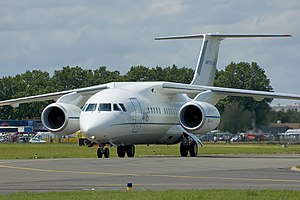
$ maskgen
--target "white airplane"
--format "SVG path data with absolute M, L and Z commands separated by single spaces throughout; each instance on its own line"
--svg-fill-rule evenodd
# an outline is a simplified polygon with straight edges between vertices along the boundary
M 300 95 L 238 89 L 218 87 L 213 86 L 219 48 L 221 41 L 226 38 L 263 37 L 290 37 L 290 35 L 253 35 L 215 34 L 203 34 L 165 37 L 155 38 L 156 40 L 204 38 L 192 83 L 188 84 L 165 82 L 113 82 L 101 85 L 65 91 L 22 98 L 0 101 L 0 106 L 9 105 L 16 107 L 23 103 L 48 100 L 56 100 L 56 102 L 49 105 L 43 110 L 41 118 L 44 126 L 52 133 L 66 135 L 79 131 L 94 144 L 100 144 L 97 153 L 98 158 L 111 156 L 106 145 L 117 146 L 117 156 L 124 157 L 126 153 L 128 157 L 134 157 L 135 151 L 135 144 L 175 144 L 180 142 L 180 156 L 185 157 L 189 154 L 193 157 L 198 155 L 198 145 L 203 143 L 193 134 L 203 134 L 215 129 L 220 123 L 220 114 L 215 105 L 219 100 L 228 96 L 241 96 L 252 97 L 258 101 L 268 98 L 295 99 L 300 101 Z

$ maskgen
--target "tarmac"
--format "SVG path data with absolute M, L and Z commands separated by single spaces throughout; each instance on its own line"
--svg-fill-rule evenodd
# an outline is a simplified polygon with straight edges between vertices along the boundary
M 202 156 L 194 158 L 169 157 L 159 156 L 155 157 L 135 158 L 83 159 L 85 158 L 71 159 L 43 159 L 21 160 L 0 160 L 0 193 L 58 191 L 89 190 L 126 190 L 127 183 L 131 182 L 133 186 L 133 190 L 159 190 L 182 189 L 269 189 L 300 190 L 300 172 L 291 170 L 293 166 L 300 165 L 300 155 L 289 155 L 271 156 L 267 155 L 259 156 L 254 155 L 224 156 L 217 155 L 213 156 Z

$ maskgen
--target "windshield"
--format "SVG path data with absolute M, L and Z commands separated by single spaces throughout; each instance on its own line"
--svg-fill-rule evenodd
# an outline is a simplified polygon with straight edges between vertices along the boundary
M 102 103 L 99 105 L 99 109 L 97 110 L 102 111 L 111 111 L 111 104 L 109 103 Z
M 95 111 L 97 106 L 97 104 L 88 104 L 88 106 L 87 106 L 85 111 Z

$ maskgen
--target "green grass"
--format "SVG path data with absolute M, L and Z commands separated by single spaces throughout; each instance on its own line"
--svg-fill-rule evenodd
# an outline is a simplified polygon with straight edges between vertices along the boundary
M 95 158 L 96 156 L 97 147 L 89 148 L 85 146 L 79 146 L 76 144 L 39 144 L 5 143 L 0 143 L 0 159 L 33 159 L 37 153 L 38 158 L 42 159 L 47 158 Z M 202 147 L 199 147 L 199 154 L 235 154 L 233 155 L 242 154 L 300 154 L 300 145 L 291 145 L 287 148 L 283 148 L 280 144 L 275 144 L 211 144 L 206 144 Z M 179 145 L 152 145 L 148 146 L 144 145 L 136 145 L 136 157 L 150 156 L 159 155 L 179 156 Z M 111 147 L 110 149 L 111 157 L 116 157 L 116 147 Z
M 238 144 L 234 143 L 236 144 L 211 144 L 205 145 L 203 149 L 201 148 L 199 149 L 200 153 L 207 154 L 236 154 L 234 155 L 241 154 L 300 154 L 300 145 L 291 145 L 290 144 L 288 148 L 283 148 L 282 145 L 278 144 L 264 144 L 254 143 L 246 144 L 248 143 L 242 144 Z
M 62 200 L 67 199 L 78 200 L 109 199 L 170 199 L 174 200 L 178 199 L 182 200 L 183 199 L 224 200 L 242 200 L 250 200 L 254 199 L 258 200 L 281 199 L 287 200 L 292 199 L 300 199 L 300 191 L 276 190 L 170 190 L 168 191 L 132 191 L 128 192 L 124 191 L 79 191 L 61 192 L 27 193 L 0 194 L 0 199 L 25 200 L 30 200 L 41 199 L 45 200 L 52 199 L 58 199 Z
M 5 144 L 0 144 L 0 159 L 31 159 L 35 158 L 35 154 L 37 154 L 38 158 L 84 158 L 95 157 L 96 149 L 94 148 L 90 148 L 83 146 L 79 147 L 78 145 L 74 144 L 32 144 L 26 143 L 28 144 L 20 143 L 7 143 Z

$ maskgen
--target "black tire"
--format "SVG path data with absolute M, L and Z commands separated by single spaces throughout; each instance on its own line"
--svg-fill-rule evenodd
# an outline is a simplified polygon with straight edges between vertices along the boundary
M 104 156 L 105 158 L 109 158 L 110 154 L 109 148 L 105 148 L 104 151 Z
M 189 149 L 191 158 L 192 157 L 197 157 L 198 151 L 198 146 L 196 142 L 194 141 L 193 140 L 190 144 Z
M 135 146 L 133 145 L 127 145 L 126 148 L 126 152 L 128 157 L 134 157 L 135 153 Z
M 189 146 L 185 145 L 182 143 L 180 145 L 180 153 L 181 157 L 187 157 L 189 148 Z
M 119 158 L 124 158 L 125 156 L 125 147 L 122 145 L 121 145 L 117 147 L 117 154 Z
M 98 158 L 102 158 L 103 156 L 103 149 L 102 148 L 98 148 L 97 151 L 97 156 Z

